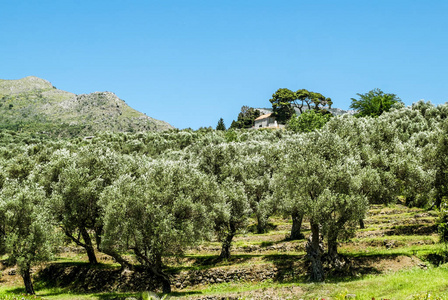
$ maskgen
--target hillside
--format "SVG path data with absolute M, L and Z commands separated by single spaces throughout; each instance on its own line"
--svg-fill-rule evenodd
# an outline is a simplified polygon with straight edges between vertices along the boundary
M 443 298 L 417 298 L 419 294 L 425 295 L 429 292 L 439 295 L 446 295 L 446 279 L 440 279 L 429 284 L 420 278 L 431 280 L 438 276 L 446 276 L 447 268 L 436 254 L 443 246 L 438 243 L 435 224 L 437 212 L 411 208 L 399 204 L 387 207 L 373 204 L 365 221 L 366 229 L 359 230 L 354 238 L 341 243 L 341 253 L 345 259 L 345 266 L 338 272 L 331 273 L 325 283 L 320 284 L 310 283 L 307 279 L 307 266 L 305 252 L 306 239 L 291 241 L 286 238 L 291 229 L 291 221 L 280 216 L 271 219 L 270 231 L 264 235 L 251 232 L 255 224 L 254 219 L 246 232 L 237 235 L 232 250 L 232 259 L 221 261 L 218 257 L 221 244 L 217 242 L 207 242 L 191 250 L 182 257 L 165 259 L 174 288 L 172 299 L 206 300 L 229 299 L 347 299 L 341 295 L 350 294 L 356 299 L 405 299 L 404 295 L 413 299 L 447 299 Z M 70 298 L 83 299 L 142 299 L 140 291 L 157 287 L 151 276 L 135 271 L 122 271 L 108 255 L 100 254 L 101 265 L 94 267 L 88 265 L 82 248 L 73 245 L 64 248 L 57 260 L 35 271 L 36 277 L 44 289 L 38 293 L 46 299 L 62 299 L 69 292 Z M 0 281 L 5 292 L 14 290 L 21 282 L 14 266 L 0 265 L 4 276 Z M 310 233 L 309 222 L 304 222 L 302 230 L 307 239 Z
M 102 131 L 126 132 L 149 131 L 159 131 L 173 128 L 170 124 L 150 117 L 133 109 L 111 92 L 97 92 L 79 95 L 56 89 L 49 81 L 31 76 L 16 80 L 0 80 L 0 128 L 18 131 L 29 131 L 37 133 L 46 133 L 54 135 L 71 136 L 83 136 L 93 134 Z

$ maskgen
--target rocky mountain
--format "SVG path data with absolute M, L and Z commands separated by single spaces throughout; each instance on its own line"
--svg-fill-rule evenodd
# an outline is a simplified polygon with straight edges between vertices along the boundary
M 0 128 L 21 131 L 30 131 L 38 133 L 45 133 L 64 136 L 75 136 L 90 135 L 102 131 L 132 132 L 145 131 L 159 131 L 174 128 L 166 122 L 154 119 L 133 109 L 113 93 L 109 92 L 99 92 L 79 95 L 56 89 L 49 81 L 31 76 L 16 80 L 0 80 Z

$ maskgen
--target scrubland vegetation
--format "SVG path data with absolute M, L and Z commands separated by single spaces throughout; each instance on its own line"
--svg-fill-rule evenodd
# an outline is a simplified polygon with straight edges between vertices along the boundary
M 61 140 L 46 139 L 37 134 L 0 133 L 0 253 L 5 270 L 15 265 L 17 272 L 23 279 L 24 291 L 16 281 L 0 288 L 0 295 L 12 298 L 15 292 L 37 293 L 40 297 L 97 298 L 141 297 L 138 291 L 154 290 L 177 297 L 218 297 L 284 299 L 345 299 L 347 294 L 358 299 L 442 299 L 447 296 L 446 249 L 443 242 L 447 242 L 448 106 L 419 102 L 410 107 L 399 107 L 377 117 L 332 116 L 312 132 L 285 130 L 172 131 L 155 133 L 103 133 L 89 139 L 77 138 Z M 106 286 L 106 277 L 123 279 L 126 274 L 143 274 L 139 284 L 108 285 L 110 290 L 102 290 L 97 286 Z M 74 269 L 76 274 L 103 274 L 90 278 L 92 286 L 83 285 L 81 277 L 63 277 Z M 54 272 L 65 269 L 53 282 L 45 273 L 51 266 Z M 37 283 L 37 292 L 33 284 L 33 274 Z M 4 273 L 0 282 L 9 276 Z

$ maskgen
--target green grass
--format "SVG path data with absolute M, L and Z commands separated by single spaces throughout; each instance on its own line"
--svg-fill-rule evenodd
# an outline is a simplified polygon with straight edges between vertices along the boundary
M 427 270 L 423 270 L 415 268 L 410 270 L 397 272 L 392 274 L 369 276 L 355 280 L 344 282 L 328 283 L 308 283 L 304 282 L 288 283 L 277 283 L 270 280 L 259 283 L 246 282 L 224 283 L 211 285 L 203 289 L 191 289 L 179 294 L 174 294 L 172 298 L 182 297 L 189 294 L 205 296 L 235 294 L 272 288 L 274 294 L 281 291 L 283 287 L 299 286 L 302 290 L 304 294 L 296 296 L 305 299 L 316 299 L 314 298 L 334 299 L 339 295 L 347 293 L 356 295 L 356 300 L 386 299 L 414 299 L 414 296 L 430 293 L 443 299 L 448 299 L 448 268 L 444 266 L 437 268 L 431 268 Z
M 446 298 L 448 295 L 448 269 L 444 267 L 426 269 L 424 270 L 416 268 L 391 274 L 376 276 L 371 275 L 359 280 L 334 285 L 334 291 L 333 295 L 339 291 L 345 289 L 352 293 L 357 295 L 357 299 L 387 298 L 394 299 L 412 299 L 413 295 L 429 292 Z
M 30 296 L 31 295 L 26 295 L 24 289 L 18 288 L 8 288 L 0 287 L 0 299 L 4 299 L 11 300 L 15 299 L 19 300 L 40 299 L 68 299 L 79 300 L 112 299 L 120 298 L 124 299 L 127 297 L 134 297 L 138 298 L 142 293 L 94 293 L 90 294 L 82 293 L 77 293 L 64 289 L 60 288 L 40 289 L 36 292 L 36 295 Z
M 354 238 L 349 242 L 363 242 L 380 241 L 384 241 L 388 240 L 389 241 L 391 240 L 405 242 L 426 241 L 434 242 L 434 243 L 438 241 L 438 237 L 437 236 L 427 235 L 423 236 L 419 235 L 412 235 L 408 236 L 404 235 L 392 235 L 388 236 L 374 237 L 361 238 L 363 239 L 358 238 Z
M 423 257 L 432 253 L 438 253 L 443 250 L 443 246 L 439 244 L 432 245 L 417 245 L 401 247 L 393 248 L 389 249 L 373 247 L 366 247 L 361 251 L 346 251 L 345 249 L 341 249 L 339 252 L 344 255 L 352 257 L 382 256 L 388 256 L 392 255 L 399 256 L 397 255 L 411 256 L 416 255 L 414 256 Z

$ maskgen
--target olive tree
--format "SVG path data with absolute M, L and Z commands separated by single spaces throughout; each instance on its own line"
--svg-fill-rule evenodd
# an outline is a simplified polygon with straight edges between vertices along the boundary
M 217 219 L 228 218 L 223 200 L 224 196 L 218 191 L 216 183 L 206 175 L 200 172 L 191 164 L 160 159 L 147 164 L 147 171 L 138 176 L 133 176 L 129 174 L 122 175 L 110 186 L 105 189 L 101 195 L 100 204 L 104 212 L 104 231 L 102 241 L 102 247 L 122 253 L 131 249 L 141 265 L 161 281 L 164 293 L 168 293 L 172 290 L 169 277 L 164 273 L 162 257 L 166 255 L 183 253 L 188 247 L 211 237 Z
M 0 215 L 2 219 L 0 222 L 4 236 L 3 240 L 8 259 L 13 264 L 17 264 L 19 272 L 23 279 L 25 287 L 26 293 L 31 294 L 35 294 L 31 276 L 31 267 L 39 262 L 47 261 L 52 257 L 54 246 L 57 240 L 57 233 L 53 226 L 52 217 L 45 205 L 45 192 L 38 184 L 27 180 L 20 182 L 15 179 L 6 181 L 0 193 Z
M 197 162 L 198 168 L 216 181 L 221 192 L 224 196 L 228 213 L 227 218 L 219 220 L 216 227 L 219 239 L 222 243 L 222 249 L 220 255 L 221 258 L 230 258 L 230 249 L 233 238 L 238 231 L 246 227 L 248 218 L 251 212 L 247 194 L 245 190 L 244 183 L 247 174 L 243 157 L 241 151 L 242 143 L 221 143 L 223 144 L 205 146 L 198 155 Z
M 77 151 L 72 151 L 65 149 L 56 151 L 52 157 L 50 162 L 42 167 L 41 175 L 37 180 L 45 187 L 49 200 L 49 206 L 65 235 L 78 245 L 85 249 L 90 263 L 94 264 L 98 263 L 95 253 L 95 240 L 97 247 L 101 244 L 102 224 L 100 207 L 98 201 L 102 190 L 113 182 L 120 173 L 120 159 L 118 155 L 106 148 L 85 146 Z
M 322 281 L 324 277 L 322 262 L 322 251 L 320 245 L 322 230 L 326 233 L 329 248 L 332 254 L 337 253 L 337 239 L 341 232 L 340 230 L 351 221 L 359 220 L 366 213 L 368 206 L 367 198 L 362 193 L 362 179 L 368 175 L 361 166 L 359 157 L 353 153 L 345 141 L 337 136 L 326 131 L 309 133 L 297 143 L 295 147 L 288 147 L 289 151 L 285 157 L 283 166 L 275 176 L 275 185 L 285 202 L 285 206 L 297 210 L 309 219 L 311 227 L 311 239 L 307 255 L 311 262 L 311 280 Z
M 292 222 L 291 230 L 288 239 L 291 240 L 299 240 L 305 238 L 301 230 L 304 214 L 303 206 L 298 201 L 291 201 L 294 197 L 288 190 L 283 188 L 284 183 L 281 179 L 281 174 L 284 170 L 284 165 L 286 161 L 287 153 L 294 148 L 301 148 L 303 144 L 303 135 L 295 135 L 290 137 L 281 142 L 277 143 L 277 152 L 281 154 L 280 158 L 277 162 L 277 167 L 274 172 L 273 176 L 273 180 L 271 180 L 270 185 L 273 190 L 273 199 L 276 200 L 279 211 L 291 216 Z
M 435 206 L 440 207 L 442 203 L 448 199 L 448 121 L 445 121 L 442 132 L 438 141 L 436 149 L 436 157 L 434 162 L 436 175 L 435 176 L 435 183 L 436 197 Z
M 270 183 L 274 172 L 278 167 L 283 152 L 278 146 L 278 142 L 258 141 L 246 141 L 248 142 L 235 144 L 238 153 L 234 156 L 235 161 L 229 164 L 228 166 L 237 181 L 242 183 L 248 201 L 251 209 L 257 220 L 257 233 L 265 233 L 267 230 L 268 220 L 271 215 L 276 211 L 277 207 L 276 202 L 273 196 L 273 190 Z

